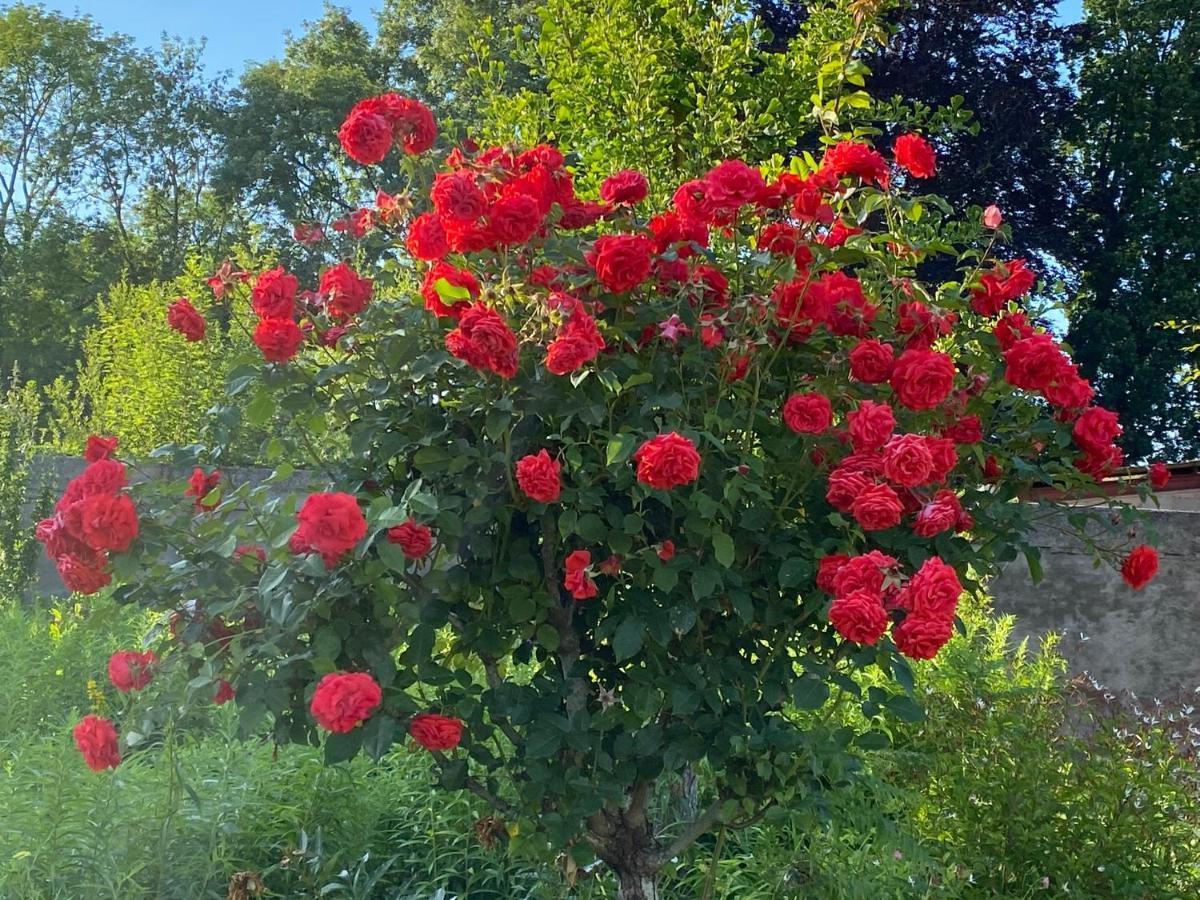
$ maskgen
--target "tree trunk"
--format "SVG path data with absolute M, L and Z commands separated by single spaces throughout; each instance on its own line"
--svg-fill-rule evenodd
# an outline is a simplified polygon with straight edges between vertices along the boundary
M 618 882 L 618 900 L 660 900 L 657 876 L 663 862 L 658 857 L 659 848 L 646 812 L 646 803 L 652 789 L 652 784 L 643 782 L 632 789 L 628 806 L 621 810 L 607 810 L 594 815 L 589 822 L 590 830 L 601 858 L 614 873 Z
M 629 872 L 618 872 L 619 883 L 618 900 L 660 900 L 656 874 L 645 875 Z

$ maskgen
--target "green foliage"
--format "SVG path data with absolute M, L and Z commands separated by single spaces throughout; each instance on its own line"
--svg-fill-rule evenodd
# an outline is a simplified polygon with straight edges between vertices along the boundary
M 30 483 L 30 464 L 38 439 L 38 424 L 41 417 L 42 399 L 34 383 L 20 384 L 18 370 L 14 367 L 11 380 L 0 397 L 0 597 L 19 597 L 33 576 L 39 549 L 32 535 L 32 517 L 28 515 L 27 500 L 37 513 L 37 486 Z

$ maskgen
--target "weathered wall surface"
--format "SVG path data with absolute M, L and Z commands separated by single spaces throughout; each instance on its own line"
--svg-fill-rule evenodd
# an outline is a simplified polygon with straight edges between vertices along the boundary
M 1140 695 L 1159 696 L 1200 687 L 1200 541 L 1200 513 L 1164 509 L 1146 511 L 1148 529 L 1155 535 L 1162 562 L 1159 576 L 1139 593 L 1128 588 L 1110 566 L 1094 567 L 1093 560 L 1076 538 L 1053 528 L 1041 528 L 1033 539 L 1042 550 L 1043 581 L 1034 586 L 1023 559 L 1015 562 L 991 584 L 997 610 L 1016 614 L 1018 635 L 1036 638 L 1050 630 L 1064 634 L 1062 647 L 1076 673 L 1087 672 L 1109 688 L 1132 690 Z M 56 497 L 69 479 L 83 470 L 82 459 L 46 455 L 36 460 L 30 481 L 32 492 L 47 484 Z M 63 590 L 53 566 L 40 554 L 38 577 L 33 590 L 42 595 L 61 595 Z M 222 469 L 235 483 L 261 481 L 271 473 L 266 469 Z M 312 476 L 300 472 L 279 487 L 280 492 L 302 489 Z M 1111 535 L 1111 544 L 1128 545 L 1129 536 L 1122 531 Z M 143 473 L 160 477 L 168 471 L 152 466 Z M 27 505 L 27 519 L 32 516 L 32 499 Z M 189 473 L 176 473 L 181 480 Z
M 1200 687 L 1200 518 L 1200 513 L 1171 510 L 1146 510 L 1146 524 L 1160 553 L 1161 565 L 1157 578 L 1139 592 L 1129 588 L 1109 565 L 1094 568 L 1094 561 L 1075 537 L 1047 527 L 1034 534 L 1034 541 L 1042 550 L 1043 581 L 1034 586 L 1023 559 L 1012 564 L 991 584 L 997 610 L 1016 615 L 1019 635 L 1035 637 L 1049 631 L 1064 633 L 1062 648 L 1074 673 L 1086 672 L 1108 688 L 1133 691 L 1140 696 L 1163 696 Z M 1128 545 L 1129 537 L 1124 530 L 1112 533 L 1112 544 Z

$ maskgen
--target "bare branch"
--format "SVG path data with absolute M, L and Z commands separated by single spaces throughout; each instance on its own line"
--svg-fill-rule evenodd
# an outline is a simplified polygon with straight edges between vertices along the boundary
M 651 858 L 651 864 L 656 867 L 660 866 L 683 853 L 693 843 L 700 837 L 711 829 L 719 820 L 724 799 L 719 797 L 706 810 L 684 829 L 678 837 L 664 849 L 655 854 Z

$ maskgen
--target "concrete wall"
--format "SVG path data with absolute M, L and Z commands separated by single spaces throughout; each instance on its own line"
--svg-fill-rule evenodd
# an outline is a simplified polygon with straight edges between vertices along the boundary
M 997 610 L 1016 614 L 1018 635 L 1036 637 L 1050 630 L 1064 634 L 1063 649 L 1075 673 L 1087 672 L 1108 688 L 1130 690 L 1140 695 L 1159 696 L 1200 688 L 1200 551 L 1200 512 L 1149 510 L 1144 513 L 1162 558 L 1159 576 L 1139 593 L 1129 589 L 1110 566 L 1094 567 L 1093 560 L 1076 538 L 1046 527 L 1033 534 L 1033 542 L 1042 549 L 1043 582 L 1033 585 L 1023 558 L 1013 563 L 991 584 Z M 57 497 L 68 480 L 83 470 L 84 462 L 74 457 L 46 456 L 37 459 L 30 479 L 32 492 L 47 484 Z M 53 567 L 40 552 L 38 577 L 34 590 L 43 595 L 59 595 L 64 591 Z M 271 473 L 266 469 L 222 469 L 236 483 L 261 481 Z M 303 490 L 312 476 L 299 472 L 278 490 Z M 1128 545 L 1129 537 L 1123 529 L 1106 536 L 1106 543 Z M 162 467 L 149 467 L 144 473 L 156 477 L 170 473 Z M 32 502 L 27 503 L 27 519 L 32 517 Z M 185 479 L 187 471 L 175 475 Z
M 1033 542 L 1042 549 L 1043 580 L 1034 586 L 1023 559 L 1013 563 L 991 585 L 997 610 L 1016 615 L 1019 635 L 1035 637 L 1052 630 L 1063 634 L 1062 649 L 1074 673 L 1088 673 L 1106 687 L 1152 697 L 1193 691 L 1200 686 L 1200 537 L 1200 513 L 1174 510 L 1145 510 L 1146 525 L 1160 554 L 1159 576 L 1139 592 L 1129 588 L 1108 564 L 1095 569 L 1093 560 L 1075 537 L 1047 527 L 1033 534 Z M 1128 546 L 1130 539 L 1125 528 L 1110 532 L 1101 543 Z

